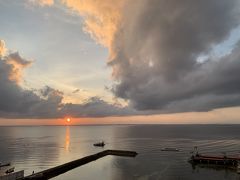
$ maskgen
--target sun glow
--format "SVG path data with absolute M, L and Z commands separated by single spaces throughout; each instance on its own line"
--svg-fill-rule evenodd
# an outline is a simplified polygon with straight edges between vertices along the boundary
M 70 120 L 72 119 L 68 118 L 65 120 L 69 123 L 72 121 Z

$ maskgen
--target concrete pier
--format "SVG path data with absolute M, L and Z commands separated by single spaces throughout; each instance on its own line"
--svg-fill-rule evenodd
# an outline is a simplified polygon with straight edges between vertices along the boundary
M 120 156 L 129 157 L 134 157 L 138 154 L 136 152 L 132 151 L 113 150 L 104 150 L 106 151 L 99 152 L 99 153 L 88 156 L 85 157 L 80 159 L 69 162 L 55 167 L 39 172 L 29 176 L 24 177 L 22 180 L 44 180 L 52 178 L 64 173 L 73 169 L 91 162 L 108 155 Z

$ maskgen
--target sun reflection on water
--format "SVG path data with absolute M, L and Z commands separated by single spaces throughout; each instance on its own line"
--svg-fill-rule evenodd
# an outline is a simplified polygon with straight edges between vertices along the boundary
M 65 140 L 65 151 L 68 152 L 69 152 L 70 144 L 70 127 L 68 126 L 66 127 Z

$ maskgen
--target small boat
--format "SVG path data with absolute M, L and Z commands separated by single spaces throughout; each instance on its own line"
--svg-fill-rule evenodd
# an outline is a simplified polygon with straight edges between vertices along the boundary
M 93 146 L 100 147 L 104 147 L 105 145 L 104 141 L 100 142 L 93 144 Z
M 161 151 L 172 151 L 176 152 L 181 151 L 179 149 L 175 148 L 162 148 Z
M 15 172 L 15 167 L 11 166 L 10 163 L 6 163 L 2 164 L 1 162 L 0 167 L 0 180 L 4 180 L 7 179 L 5 180 L 10 179 L 8 180 L 22 179 L 24 176 L 24 170 L 19 171 Z

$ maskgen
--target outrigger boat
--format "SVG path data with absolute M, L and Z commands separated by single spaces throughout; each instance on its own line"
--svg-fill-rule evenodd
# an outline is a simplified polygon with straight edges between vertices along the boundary
M 104 141 L 101 142 L 92 144 L 94 145 L 92 146 L 100 147 L 104 147 L 105 145 Z

